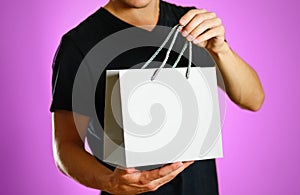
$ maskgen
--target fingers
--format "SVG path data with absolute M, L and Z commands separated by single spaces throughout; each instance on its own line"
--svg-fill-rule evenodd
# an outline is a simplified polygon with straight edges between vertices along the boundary
M 156 190 L 161 186 L 170 181 L 191 164 L 194 162 L 190 161 L 188 162 L 178 162 L 167 165 L 160 168 L 148 171 L 140 171 L 136 169 L 132 168 L 122 169 L 124 168 L 116 168 L 114 172 L 115 176 L 118 178 L 119 186 L 122 186 L 123 190 L 127 192 L 133 192 L 134 190 L 135 194 L 137 194 L 150 191 L 154 191 Z
M 182 162 L 177 162 L 162 167 L 162 168 L 152 170 L 148 171 L 140 171 L 134 168 L 123 168 L 119 167 L 115 169 L 115 173 L 119 178 L 122 181 L 132 184 L 135 184 L 132 186 L 137 186 L 136 184 L 140 185 L 141 184 L 146 184 L 152 181 L 160 178 L 163 177 L 176 170 L 180 167 L 184 165 L 183 164 Z
M 159 174 L 161 176 L 165 176 L 170 173 L 178 169 L 184 165 L 185 164 L 181 162 L 177 162 L 175 163 L 174 163 L 164 166 L 161 168 L 160 167 Z
M 182 31 L 182 35 L 185 37 L 191 33 L 195 28 L 200 28 L 198 27 L 202 24 L 203 27 L 203 22 L 211 19 L 215 19 L 216 18 L 216 14 L 211 12 L 205 12 L 203 13 L 199 13 L 195 15 L 194 16 L 184 27 Z M 206 24 L 205 26 L 209 28 L 212 26 Z M 209 22 L 208 24 L 210 24 Z
M 221 24 L 221 19 L 219 18 L 212 18 L 204 21 L 196 27 L 190 31 L 189 35 L 191 36 L 189 38 L 188 36 L 188 41 L 192 41 L 200 35 L 203 34 L 209 30 L 221 25 L 222 23 Z
M 145 172 L 144 178 L 143 182 L 139 186 L 137 185 L 133 185 L 140 188 L 139 189 L 143 192 L 154 191 L 156 190 L 163 185 L 167 183 L 173 179 L 186 168 L 192 164 L 194 162 L 190 161 L 189 162 L 179 163 L 174 163 L 161 168 L 156 170 Z M 146 174 L 151 173 L 148 175 Z M 144 179 L 147 178 L 147 180 Z
M 180 173 L 194 162 L 192 161 L 188 161 L 190 162 L 185 162 L 177 169 L 169 173 L 162 177 L 152 181 L 147 184 L 146 187 L 148 189 L 150 189 L 150 191 L 154 191 L 156 190 L 163 185 L 167 183 L 173 179 Z
M 180 25 L 185 26 L 194 16 L 198 14 L 208 12 L 204 9 L 194 9 L 189 11 L 183 16 L 182 17 L 179 22 Z
M 161 167 L 163 168 L 156 169 L 149 171 L 143 171 L 141 174 L 140 181 L 142 184 L 146 184 L 152 181 L 160 178 L 165 176 L 174 171 L 180 168 L 184 164 L 181 162 L 177 162 Z
M 207 45 L 206 42 L 212 40 L 217 41 L 217 44 L 222 43 L 224 42 L 225 38 L 225 32 L 224 27 L 221 20 L 215 13 L 206 11 L 207 10 L 202 9 L 198 10 L 197 9 L 195 10 L 191 10 L 188 12 L 180 19 L 179 24 L 183 25 L 184 26 L 181 32 L 182 32 L 182 36 L 186 37 L 188 41 L 193 41 L 193 43 L 199 46 Z M 213 38 L 217 38 L 218 39 L 213 39 Z M 214 43 L 212 44 L 215 45 Z
M 210 29 L 204 33 L 199 35 L 198 37 L 193 40 L 193 43 L 197 45 L 198 44 L 209 40 L 213 38 L 218 38 L 222 41 L 224 41 L 224 39 L 222 35 L 224 34 L 224 27 L 222 26 L 218 26 L 216 27 L 215 27 L 211 29 Z
M 139 181 L 140 175 L 141 173 L 142 172 L 134 168 L 125 168 L 117 167 L 114 171 L 114 172 L 116 176 L 121 182 L 130 183 L 138 183 Z

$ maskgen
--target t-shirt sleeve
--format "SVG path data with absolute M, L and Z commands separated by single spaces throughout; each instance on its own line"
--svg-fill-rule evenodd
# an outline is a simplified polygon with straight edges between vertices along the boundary
M 83 62 L 84 56 L 83 54 L 71 38 L 65 35 L 62 38 L 59 46 L 56 52 L 53 62 L 52 89 L 52 100 L 50 108 L 50 111 L 53 112 L 56 110 L 64 110 L 77 112 L 81 114 L 89 116 L 90 115 L 91 103 L 90 99 L 86 98 L 91 95 L 91 90 L 88 72 Z M 81 74 L 86 76 L 81 76 L 81 84 L 74 85 L 78 72 L 80 66 Z M 75 88 L 72 86 L 76 86 L 76 91 Z
M 188 6 L 184 7 L 180 6 L 181 9 L 180 10 L 178 13 L 178 23 L 181 18 L 182 17 L 188 12 L 193 9 L 198 9 L 194 6 Z

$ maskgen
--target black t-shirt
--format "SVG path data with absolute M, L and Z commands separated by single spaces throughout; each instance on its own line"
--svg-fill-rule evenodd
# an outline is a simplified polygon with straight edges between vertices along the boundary
M 115 168 L 101 161 L 102 152 L 101 148 L 103 143 L 101 138 L 103 135 L 102 129 L 104 122 L 105 88 L 105 79 L 106 75 L 105 70 L 118 69 L 127 69 L 148 60 L 157 48 L 149 43 L 149 39 L 155 40 L 158 47 L 169 31 L 159 29 L 158 26 L 172 27 L 176 25 L 181 17 L 189 10 L 194 7 L 182 7 L 162 1 L 160 1 L 160 13 L 158 22 L 156 27 L 150 32 L 139 28 L 133 32 L 138 34 L 124 37 L 121 39 L 109 36 L 116 34 L 133 26 L 121 20 L 113 15 L 105 9 L 101 8 L 63 36 L 61 42 L 54 59 L 53 66 L 52 88 L 53 98 L 50 110 L 52 113 L 56 110 L 65 110 L 77 112 L 90 117 L 91 121 L 88 128 L 87 136 L 91 150 L 99 162 L 111 169 Z M 218 188 L 215 159 L 197 161 L 185 170 L 174 179 L 154 192 L 145 193 L 145 194 L 162 195 L 168 194 L 177 195 L 211 195 L 218 194 Z M 214 66 L 214 62 L 204 49 L 197 47 L 193 47 L 193 63 L 198 63 L 197 66 Z M 138 37 L 143 37 L 147 40 L 145 44 L 139 47 L 136 46 Z M 178 53 L 172 51 L 169 60 L 170 65 L 176 60 Z M 187 66 L 187 59 L 183 57 L 178 66 Z M 166 52 L 161 52 L 155 60 L 162 61 Z M 183 46 L 184 38 L 177 43 L 177 49 Z M 122 43 L 127 47 L 125 51 L 121 52 L 117 50 L 121 48 Z M 118 51 L 120 54 L 113 55 L 114 51 Z M 135 39 L 130 46 L 131 39 Z M 107 194 L 105 191 L 101 194 Z M 108 47 L 104 46 L 108 43 Z

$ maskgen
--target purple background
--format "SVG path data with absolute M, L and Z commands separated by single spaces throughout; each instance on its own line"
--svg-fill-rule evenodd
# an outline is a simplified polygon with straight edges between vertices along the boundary
M 232 47 L 256 69 L 260 76 L 266 92 L 266 99 L 262 110 L 256 113 L 241 110 L 228 100 L 227 114 L 223 131 L 224 149 L 225 157 L 217 161 L 221 195 L 231 195 L 300 194 L 300 167 L 300 153 L 299 108 L 299 59 L 299 39 L 300 29 L 298 25 L 299 11 L 299 3 L 295 0 L 278 1 L 264 0 L 239 1 L 233 0 L 213 1 L 205 0 L 201 2 L 189 0 L 173 0 L 173 2 L 183 5 L 193 5 L 215 11 L 223 20 L 227 34 L 227 38 Z M 74 182 L 60 173 L 54 165 L 51 146 L 51 115 L 48 111 L 51 99 L 51 65 L 53 57 L 61 36 L 106 2 L 105 1 L 87 0 L 55 0 L 49 1 L 28 0 L 24 1 L 1 1 L 0 5 L 1 37 L 0 47 L 1 53 L 1 98 L 0 107 L 2 111 L 1 116 L 1 194 L 9 195 L 24 194 L 37 195 L 68 194 L 76 195 L 83 194 L 87 195 L 97 194 L 96 190 L 86 188 Z

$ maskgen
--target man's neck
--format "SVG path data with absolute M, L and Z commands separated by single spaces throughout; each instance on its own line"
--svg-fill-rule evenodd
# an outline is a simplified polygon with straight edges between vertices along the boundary
M 141 7 L 135 7 L 118 0 L 110 0 L 104 7 L 104 8 L 117 17 L 122 20 L 134 26 L 138 26 L 147 30 L 152 30 L 155 26 L 157 24 L 159 17 L 159 0 L 153 0 L 149 1 L 149 3 Z

